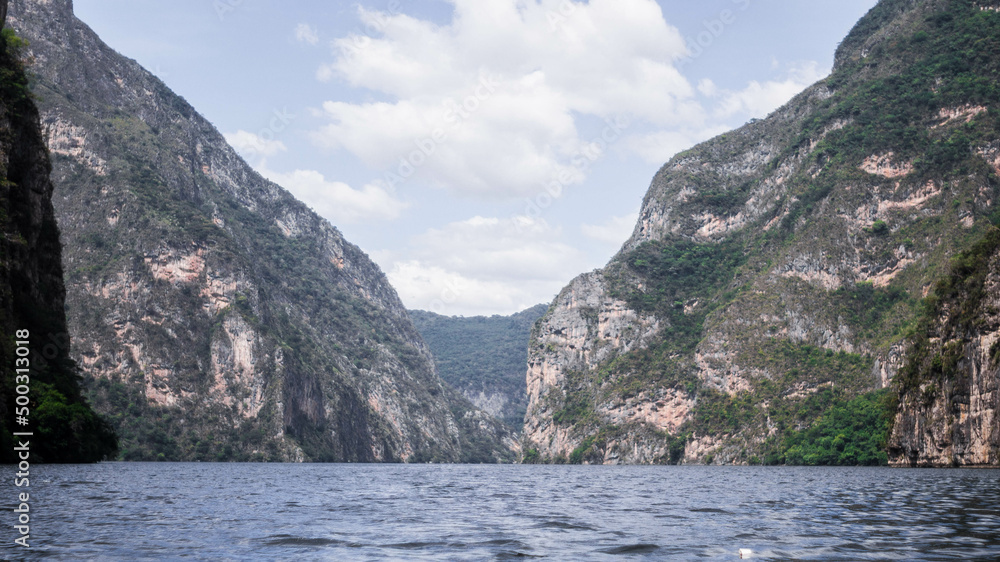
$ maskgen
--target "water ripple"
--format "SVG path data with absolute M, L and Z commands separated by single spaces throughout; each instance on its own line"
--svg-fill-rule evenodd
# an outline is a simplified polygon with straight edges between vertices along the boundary
M 252 559 L 351 560 L 506 560 L 532 558 L 604 560 L 736 559 L 739 548 L 752 549 L 755 559 L 894 560 L 1000 559 L 1000 471 L 919 470 L 755 467 L 637 467 L 373 465 L 284 465 L 107 463 L 98 465 L 41 465 L 32 481 L 32 557 L 62 560 Z M 17 497 L 11 479 L 0 479 L 0 497 Z

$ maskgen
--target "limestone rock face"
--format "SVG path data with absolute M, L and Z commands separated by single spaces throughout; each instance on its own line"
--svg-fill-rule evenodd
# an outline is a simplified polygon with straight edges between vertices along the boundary
M 280 187 L 258 175 L 229 147 L 220 133 L 181 98 L 136 63 L 116 53 L 73 16 L 71 1 L 29 0 L 12 5 L 9 23 L 28 39 L 47 142 L 53 158 L 54 207 L 63 232 L 69 326 L 74 338 L 73 355 L 85 369 L 87 384 L 96 407 L 110 417 L 121 435 L 124 459 L 248 459 L 350 461 L 500 460 L 511 458 L 513 442 L 507 432 L 442 383 L 434 370 L 430 354 L 384 274 L 361 250 L 344 239 L 340 232 Z
M 900 403 L 889 444 L 890 462 L 896 466 L 999 466 L 1000 460 L 1000 344 L 1000 245 L 994 232 L 990 243 L 971 255 L 971 268 L 956 271 L 938 288 L 942 298 L 934 318 L 921 327 L 915 350 L 906 369 L 900 374 L 901 392 Z
M 529 408 L 525 418 L 524 437 L 532 443 L 546 443 L 545 453 L 553 456 L 568 455 L 578 444 L 572 432 L 553 418 L 565 404 L 567 387 L 573 384 L 568 374 L 593 370 L 608 359 L 646 345 L 660 331 L 659 319 L 629 309 L 626 303 L 610 296 L 599 273 L 580 275 L 560 293 L 550 311 L 537 325 L 532 334 L 527 376 Z M 672 420 L 653 415 L 646 408 L 656 409 L 656 401 L 670 400 L 669 391 L 638 396 L 631 400 L 594 404 L 595 414 L 610 420 L 648 423 L 663 429 L 676 430 L 678 424 L 671 423 L 684 414 L 674 411 Z M 631 450 L 613 457 L 624 462 L 643 462 Z M 646 454 L 645 462 L 651 461 L 652 457 Z
M 892 385 L 914 344 L 907 331 L 921 316 L 921 303 L 948 269 L 949 258 L 989 232 L 1000 190 L 996 127 L 1000 106 L 964 85 L 1000 66 L 995 55 L 981 57 L 971 66 L 942 67 L 940 61 L 991 35 L 999 16 L 993 7 L 941 0 L 883 0 L 857 24 L 838 50 L 834 73 L 768 116 L 681 153 L 665 164 L 652 180 L 632 236 L 605 268 L 578 277 L 559 295 L 532 335 L 526 376 L 529 396 L 524 438 L 525 454 L 540 461 L 605 462 L 760 462 L 775 452 L 788 432 L 810 426 L 822 399 L 845 399 Z M 988 405 L 996 375 L 987 366 L 970 381 L 968 400 L 983 405 L 956 424 L 992 424 Z

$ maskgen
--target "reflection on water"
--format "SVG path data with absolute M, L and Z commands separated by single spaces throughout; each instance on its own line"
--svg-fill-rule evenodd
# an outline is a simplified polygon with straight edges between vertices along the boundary
M 739 548 L 752 549 L 754 559 L 1000 559 L 1000 471 L 900 470 L 870 468 L 338 465 L 181 464 L 109 463 L 94 466 L 32 466 L 32 557 L 63 559 L 169 559 L 472 560 L 541 558 L 589 560 L 738 559 Z M 7 519 L 2 557 L 21 557 L 29 551 L 12 548 L 13 480 L 4 478 L 0 490 Z

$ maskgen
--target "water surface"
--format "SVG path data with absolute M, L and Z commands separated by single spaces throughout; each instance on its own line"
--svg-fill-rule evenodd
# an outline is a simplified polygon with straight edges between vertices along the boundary
M 557 560 L 736 560 L 740 548 L 752 549 L 754 559 L 895 560 L 1000 559 L 1000 470 L 907 470 L 879 468 L 666 467 L 306 464 L 107 463 L 96 465 L 37 466 L 31 468 L 31 551 L 13 547 L 14 478 L 2 478 L 0 496 L 5 514 L 1 556 L 73 560 L 244 559 L 349 560 L 498 560 L 535 558 Z

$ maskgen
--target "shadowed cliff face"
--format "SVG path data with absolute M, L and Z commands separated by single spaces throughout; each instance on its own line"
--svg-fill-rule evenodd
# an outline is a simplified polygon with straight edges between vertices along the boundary
M 9 22 L 29 40 L 47 143 L 53 159 L 54 205 L 64 236 L 68 315 L 74 356 L 87 373 L 86 383 L 96 408 L 110 417 L 122 438 L 123 459 L 249 459 L 347 461 L 501 460 L 511 456 L 509 435 L 446 386 L 435 374 L 429 353 L 381 270 L 334 228 L 278 186 L 261 178 L 240 159 L 213 127 L 155 77 L 107 47 L 73 15 L 71 1 L 29 0 L 12 6 Z
M 992 229 L 991 219 L 1000 192 L 998 63 L 1000 19 L 997 2 L 884 0 L 860 21 L 840 47 L 834 73 L 770 115 L 677 155 L 657 173 L 645 198 L 633 236 L 603 270 L 577 277 L 558 297 L 533 332 L 527 374 L 529 404 L 525 422 L 525 447 L 533 459 L 585 462 L 782 462 L 786 437 L 811 426 L 830 405 L 890 385 L 911 347 L 910 330 L 921 314 L 921 302 L 946 270 L 949 259 Z
M 50 166 L 39 123 L 38 113 L 30 96 L 20 59 L 21 41 L 6 29 L 0 41 L 0 370 L 0 463 L 17 462 L 11 432 L 32 432 L 36 437 L 29 438 L 31 462 L 95 462 L 115 453 L 115 437 L 105 423 L 96 416 L 81 396 L 76 365 L 69 359 L 69 340 L 66 323 L 59 234 L 51 201 L 53 187 L 49 178 Z M 15 404 L 15 398 L 27 396 L 29 403 Z M 14 419 L 25 419 L 26 425 L 13 426 Z M 3 1 L 0 16 L 4 16 L 6 5 Z

